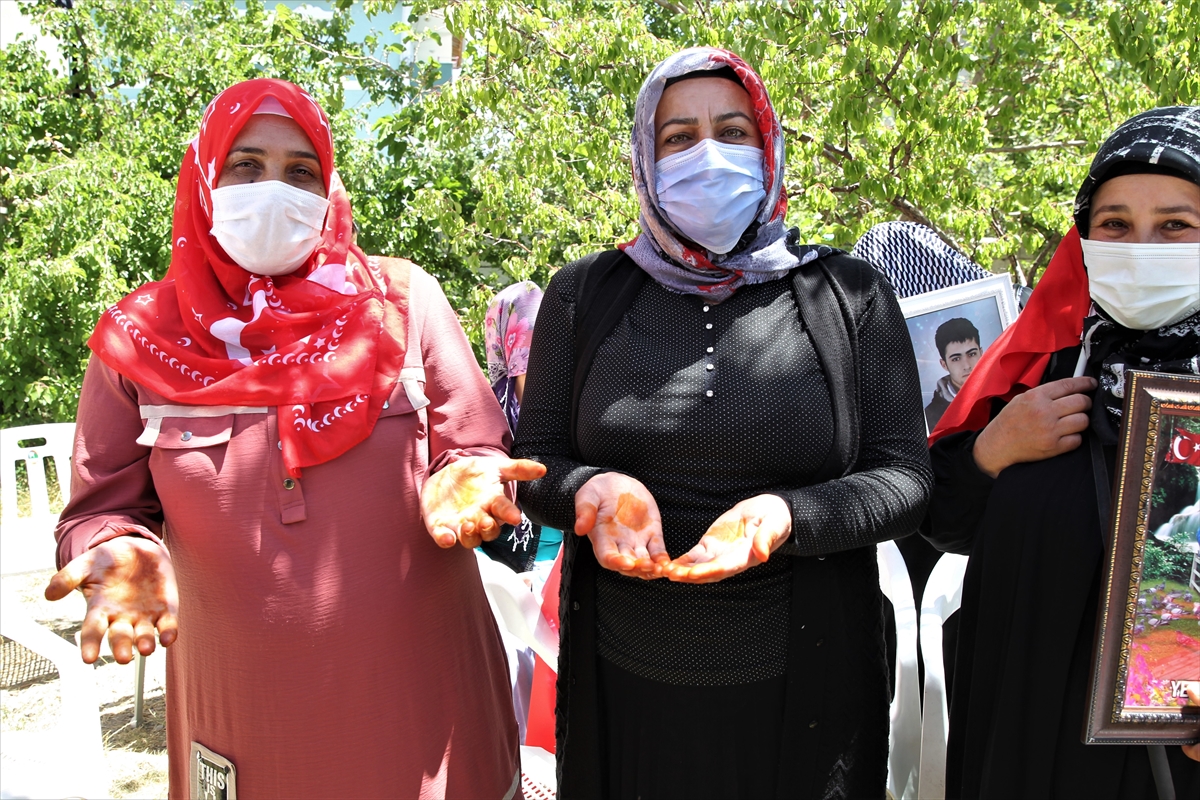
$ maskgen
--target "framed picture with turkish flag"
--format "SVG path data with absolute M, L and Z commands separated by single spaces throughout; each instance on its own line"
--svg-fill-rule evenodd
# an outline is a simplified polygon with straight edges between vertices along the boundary
M 1200 376 L 1126 371 L 1123 424 L 1112 497 L 1112 517 L 1093 658 L 1091 695 L 1084 739 L 1088 744 L 1117 743 L 1189 744 L 1200 741 Z

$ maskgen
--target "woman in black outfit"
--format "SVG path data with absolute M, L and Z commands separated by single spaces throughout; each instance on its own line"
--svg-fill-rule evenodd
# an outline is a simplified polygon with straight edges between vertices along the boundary
M 1177 748 L 1081 744 L 1103 558 L 1110 522 L 1099 501 L 1110 495 L 1123 402 L 1124 368 L 1196 375 L 1200 353 L 1200 106 L 1159 108 L 1123 123 L 1100 149 L 1076 198 L 1074 228 L 1064 239 L 1019 319 L 988 351 L 939 423 L 931 453 L 935 474 L 931 537 L 941 549 L 971 555 L 964 583 L 948 745 L 947 798 L 1107 798 L 1200 797 L 1200 766 Z M 1157 788 L 1151 769 L 1155 759 L 1164 773 Z
M 632 151 L 642 233 L 633 243 L 568 265 L 552 279 L 538 316 L 515 452 L 546 464 L 547 476 L 520 488 L 522 506 L 533 521 L 580 534 L 565 537 L 556 731 L 560 797 L 883 797 L 886 774 L 889 699 L 874 544 L 915 530 L 923 515 L 930 482 L 915 358 L 894 294 L 871 266 L 829 248 L 800 245 L 784 227 L 783 146 L 780 128 L 760 78 L 736 55 L 710 48 L 692 48 L 663 61 L 648 77 L 638 97 Z

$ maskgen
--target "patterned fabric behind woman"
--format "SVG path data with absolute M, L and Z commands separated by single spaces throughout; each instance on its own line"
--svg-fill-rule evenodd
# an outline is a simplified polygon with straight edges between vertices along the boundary
M 527 372 L 529 351 L 534 325 L 543 294 L 540 288 L 532 281 L 522 281 L 508 286 L 495 296 L 488 308 L 485 320 L 485 345 L 489 380 L 500 404 L 504 410 L 511 429 L 515 435 L 520 409 L 520 401 L 516 391 L 516 379 Z
M 784 145 L 782 131 L 761 78 L 736 54 L 715 48 L 693 47 L 682 51 L 660 63 L 646 79 L 637 100 L 631 146 L 634 184 L 641 210 L 639 221 L 642 233 L 631 242 L 619 247 L 658 282 L 673 292 L 705 296 L 718 303 L 727 298 L 741 285 L 760 283 L 783 277 L 792 268 L 833 252 L 830 247 L 801 245 L 795 254 L 786 247 L 785 213 L 788 201 L 784 189 Z M 721 256 L 690 244 L 661 210 L 656 188 L 655 112 L 669 80 L 700 71 L 716 71 L 732 68 L 751 98 L 764 146 L 763 184 L 766 195 L 756 219 L 733 250 Z
M 851 252 L 853 256 L 868 261 L 886 275 L 899 297 L 904 298 L 989 277 L 989 273 L 977 264 L 941 240 L 933 230 L 916 222 L 893 221 L 874 226 L 861 237 Z
M 485 317 L 485 345 L 489 378 L 493 391 L 505 413 L 511 432 L 516 433 L 520 410 L 518 379 L 526 374 L 534 326 L 543 295 L 541 289 L 532 281 L 522 281 L 506 287 L 493 298 Z M 532 573 L 533 588 L 538 591 L 545 582 L 562 541 L 562 531 L 537 525 L 524 517 L 519 527 L 503 524 L 501 534 L 497 539 L 483 544 L 482 548 L 488 556 L 505 564 L 518 573 Z

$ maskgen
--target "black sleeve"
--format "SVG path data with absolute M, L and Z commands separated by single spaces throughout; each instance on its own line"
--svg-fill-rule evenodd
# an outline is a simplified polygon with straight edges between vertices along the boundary
M 535 324 L 521 409 L 513 452 L 514 457 L 531 459 L 545 465 L 548 471 L 542 479 L 519 483 L 519 499 L 524 512 L 533 522 L 568 532 L 573 531 L 575 522 L 574 495 L 593 475 L 610 470 L 584 465 L 572 456 L 570 438 L 570 406 L 574 368 L 574 313 L 577 272 L 575 265 L 567 265 L 553 277 L 543 298 Z
M 929 532 L 925 535 L 939 550 L 966 555 L 970 553 L 976 531 L 983 517 L 994 480 L 980 470 L 974 459 L 973 448 L 979 432 L 965 431 L 945 436 L 934 443 L 930 451 L 934 477 L 934 485 L 929 511 Z
M 932 480 L 916 362 L 907 327 L 895 296 L 881 280 L 873 280 L 865 308 L 857 322 L 859 353 L 861 442 L 854 472 L 846 477 L 779 493 L 791 506 L 794 532 L 785 552 L 806 556 L 849 550 L 908 535 L 919 527 L 929 499 Z

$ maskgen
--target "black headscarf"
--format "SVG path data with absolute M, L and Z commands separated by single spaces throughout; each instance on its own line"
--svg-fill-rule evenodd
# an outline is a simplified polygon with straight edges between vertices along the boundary
M 1093 313 L 1084 322 L 1084 335 L 1089 345 L 1088 374 L 1097 376 L 1100 384 L 1092 411 L 1092 428 L 1107 445 L 1117 441 L 1124 399 L 1125 369 L 1135 369 L 1178 374 L 1200 374 L 1200 312 L 1173 324 L 1149 331 L 1127 329 L 1111 320 L 1093 304 Z M 1086 237 L 1089 231 L 1091 197 L 1102 183 L 1119 175 L 1148 173 L 1171 175 L 1200 185 L 1200 106 L 1175 106 L 1154 109 L 1131 118 L 1117 129 L 1099 149 L 1076 198 L 1074 214 L 1080 233 Z
M 1171 175 L 1200 184 L 1200 106 L 1172 106 L 1153 109 L 1133 117 L 1118 127 L 1099 149 L 1079 190 L 1074 205 L 1074 219 L 1080 234 L 1087 239 L 1090 228 L 1090 201 L 1096 190 L 1103 182 L 1120 174 L 1150 173 Z

